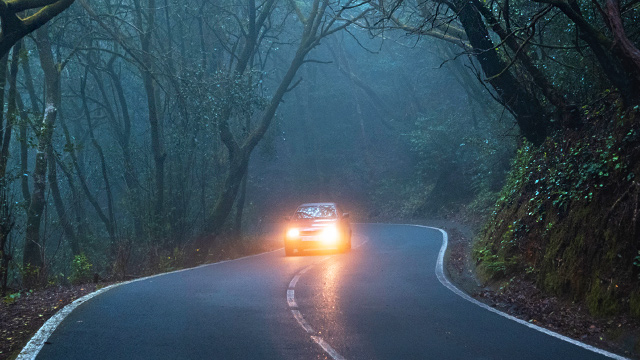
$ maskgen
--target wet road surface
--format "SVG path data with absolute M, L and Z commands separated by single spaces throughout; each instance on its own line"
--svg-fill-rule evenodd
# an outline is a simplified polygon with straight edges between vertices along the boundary
M 483 309 L 458 296 L 439 282 L 435 270 L 443 236 L 438 230 L 402 225 L 364 224 L 354 226 L 353 251 L 345 255 L 313 251 L 302 256 L 285 257 L 283 250 L 160 276 L 116 287 L 82 304 L 60 324 L 39 353 L 38 359 L 351 359 L 603 359 L 607 357 L 539 332 Z

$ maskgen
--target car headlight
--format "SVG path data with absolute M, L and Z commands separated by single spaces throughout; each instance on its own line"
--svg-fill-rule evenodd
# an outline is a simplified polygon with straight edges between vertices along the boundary
M 336 242 L 339 238 L 339 234 L 338 229 L 334 226 L 328 226 L 322 230 L 321 234 L 320 234 L 322 241 L 330 243 L 332 242 Z
M 300 236 L 300 232 L 299 229 L 295 228 L 292 228 L 288 230 L 286 235 L 288 239 L 292 239 L 297 238 Z

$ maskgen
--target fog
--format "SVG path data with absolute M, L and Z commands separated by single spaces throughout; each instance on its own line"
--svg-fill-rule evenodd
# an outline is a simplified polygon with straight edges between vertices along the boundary
M 0 0 L 0 288 L 10 328 L 0 354 L 9 354 L 56 309 L 80 294 L 110 283 L 263 253 L 249 274 L 279 273 L 267 280 L 245 274 L 252 282 L 224 278 L 220 288 L 205 277 L 211 294 L 235 293 L 232 284 L 252 291 L 256 283 L 278 289 L 297 271 L 286 292 L 290 310 L 299 311 L 292 292 L 298 278 L 317 261 L 293 256 L 344 253 L 331 258 L 332 288 L 374 294 L 342 284 L 342 279 L 356 275 L 349 266 L 379 266 L 378 260 L 402 242 L 383 277 L 395 286 L 424 273 L 416 267 L 435 246 L 430 240 L 428 250 L 415 228 L 396 224 L 446 224 L 444 273 L 469 294 L 477 294 L 493 306 L 505 304 L 513 315 L 594 344 L 631 354 L 640 311 L 638 223 L 640 156 L 640 8 L 637 0 L 568 1 L 390 0 Z M 292 215 L 300 203 L 337 202 L 323 206 L 331 216 L 301 220 Z M 239 268 L 250 262 L 237 261 L 205 268 Z M 396 294 L 422 296 L 413 283 Z M 262 305 L 262 294 L 249 297 Z M 324 349 L 322 338 L 311 337 Z M 197 299 L 209 298 L 196 290 Z
M 67 281 L 75 258 L 85 255 L 102 277 L 117 278 L 206 262 L 228 248 L 243 248 L 265 236 L 266 229 L 306 201 L 337 201 L 352 213 L 355 222 L 440 218 L 465 208 L 485 211 L 504 180 L 519 134 L 516 106 L 509 105 L 499 87 L 487 85 L 482 68 L 458 24 L 429 26 L 420 10 L 408 4 L 387 15 L 385 9 L 367 3 L 319 1 L 312 3 L 173 1 L 110 1 L 67 3 L 48 23 L 21 40 L 5 40 L 14 46 L 5 49 L 4 98 L 5 135 L 3 144 L 2 189 L 4 276 L 7 282 L 20 285 L 22 269 L 37 269 L 25 282 Z
M 450 58 L 455 53 L 451 47 L 428 38 L 420 38 L 401 31 L 392 31 L 380 39 L 363 30 L 331 37 L 308 56 L 322 63 L 308 63 L 300 72 L 301 84 L 288 94 L 279 108 L 279 115 L 269 135 L 252 157 L 249 173 L 248 198 L 256 215 L 275 219 L 303 202 L 336 201 L 344 204 L 361 222 L 442 215 L 440 210 L 451 211 L 471 193 L 487 190 L 484 184 L 471 183 L 481 177 L 490 178 L 492 190 L 499 188 L 514 147 L 513 119 L 491 104 L 492 99 L 484 88 L 465 88 L 459 71 L 468 71 L 468 57 Z M 454 197 L 437 206 L 429 205 L 432 190 L 441 176 L 449 182 L 442 191 L 451 191 Z

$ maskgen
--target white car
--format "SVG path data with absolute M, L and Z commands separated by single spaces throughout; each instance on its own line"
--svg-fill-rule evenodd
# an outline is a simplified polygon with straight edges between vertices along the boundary
M 351 236 L 352 232 L 350 226 L 348 213 L 342 212 L 341 208 L 335 203 L 306 203 L 299 206 L 294 213 L 292 217 L 287 217 L 288 222 L 284 238 L 285 252 L 286 256 L 292 256 L 295 250 L 301 251 L 307 249 L 335 249 L 343 252 L 347 252 L 351 250 Z

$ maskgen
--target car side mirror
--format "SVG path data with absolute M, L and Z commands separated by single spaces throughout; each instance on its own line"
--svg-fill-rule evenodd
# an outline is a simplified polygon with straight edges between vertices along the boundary
M 343 213 L 343 218 L 349 218 L 349 213 Z

